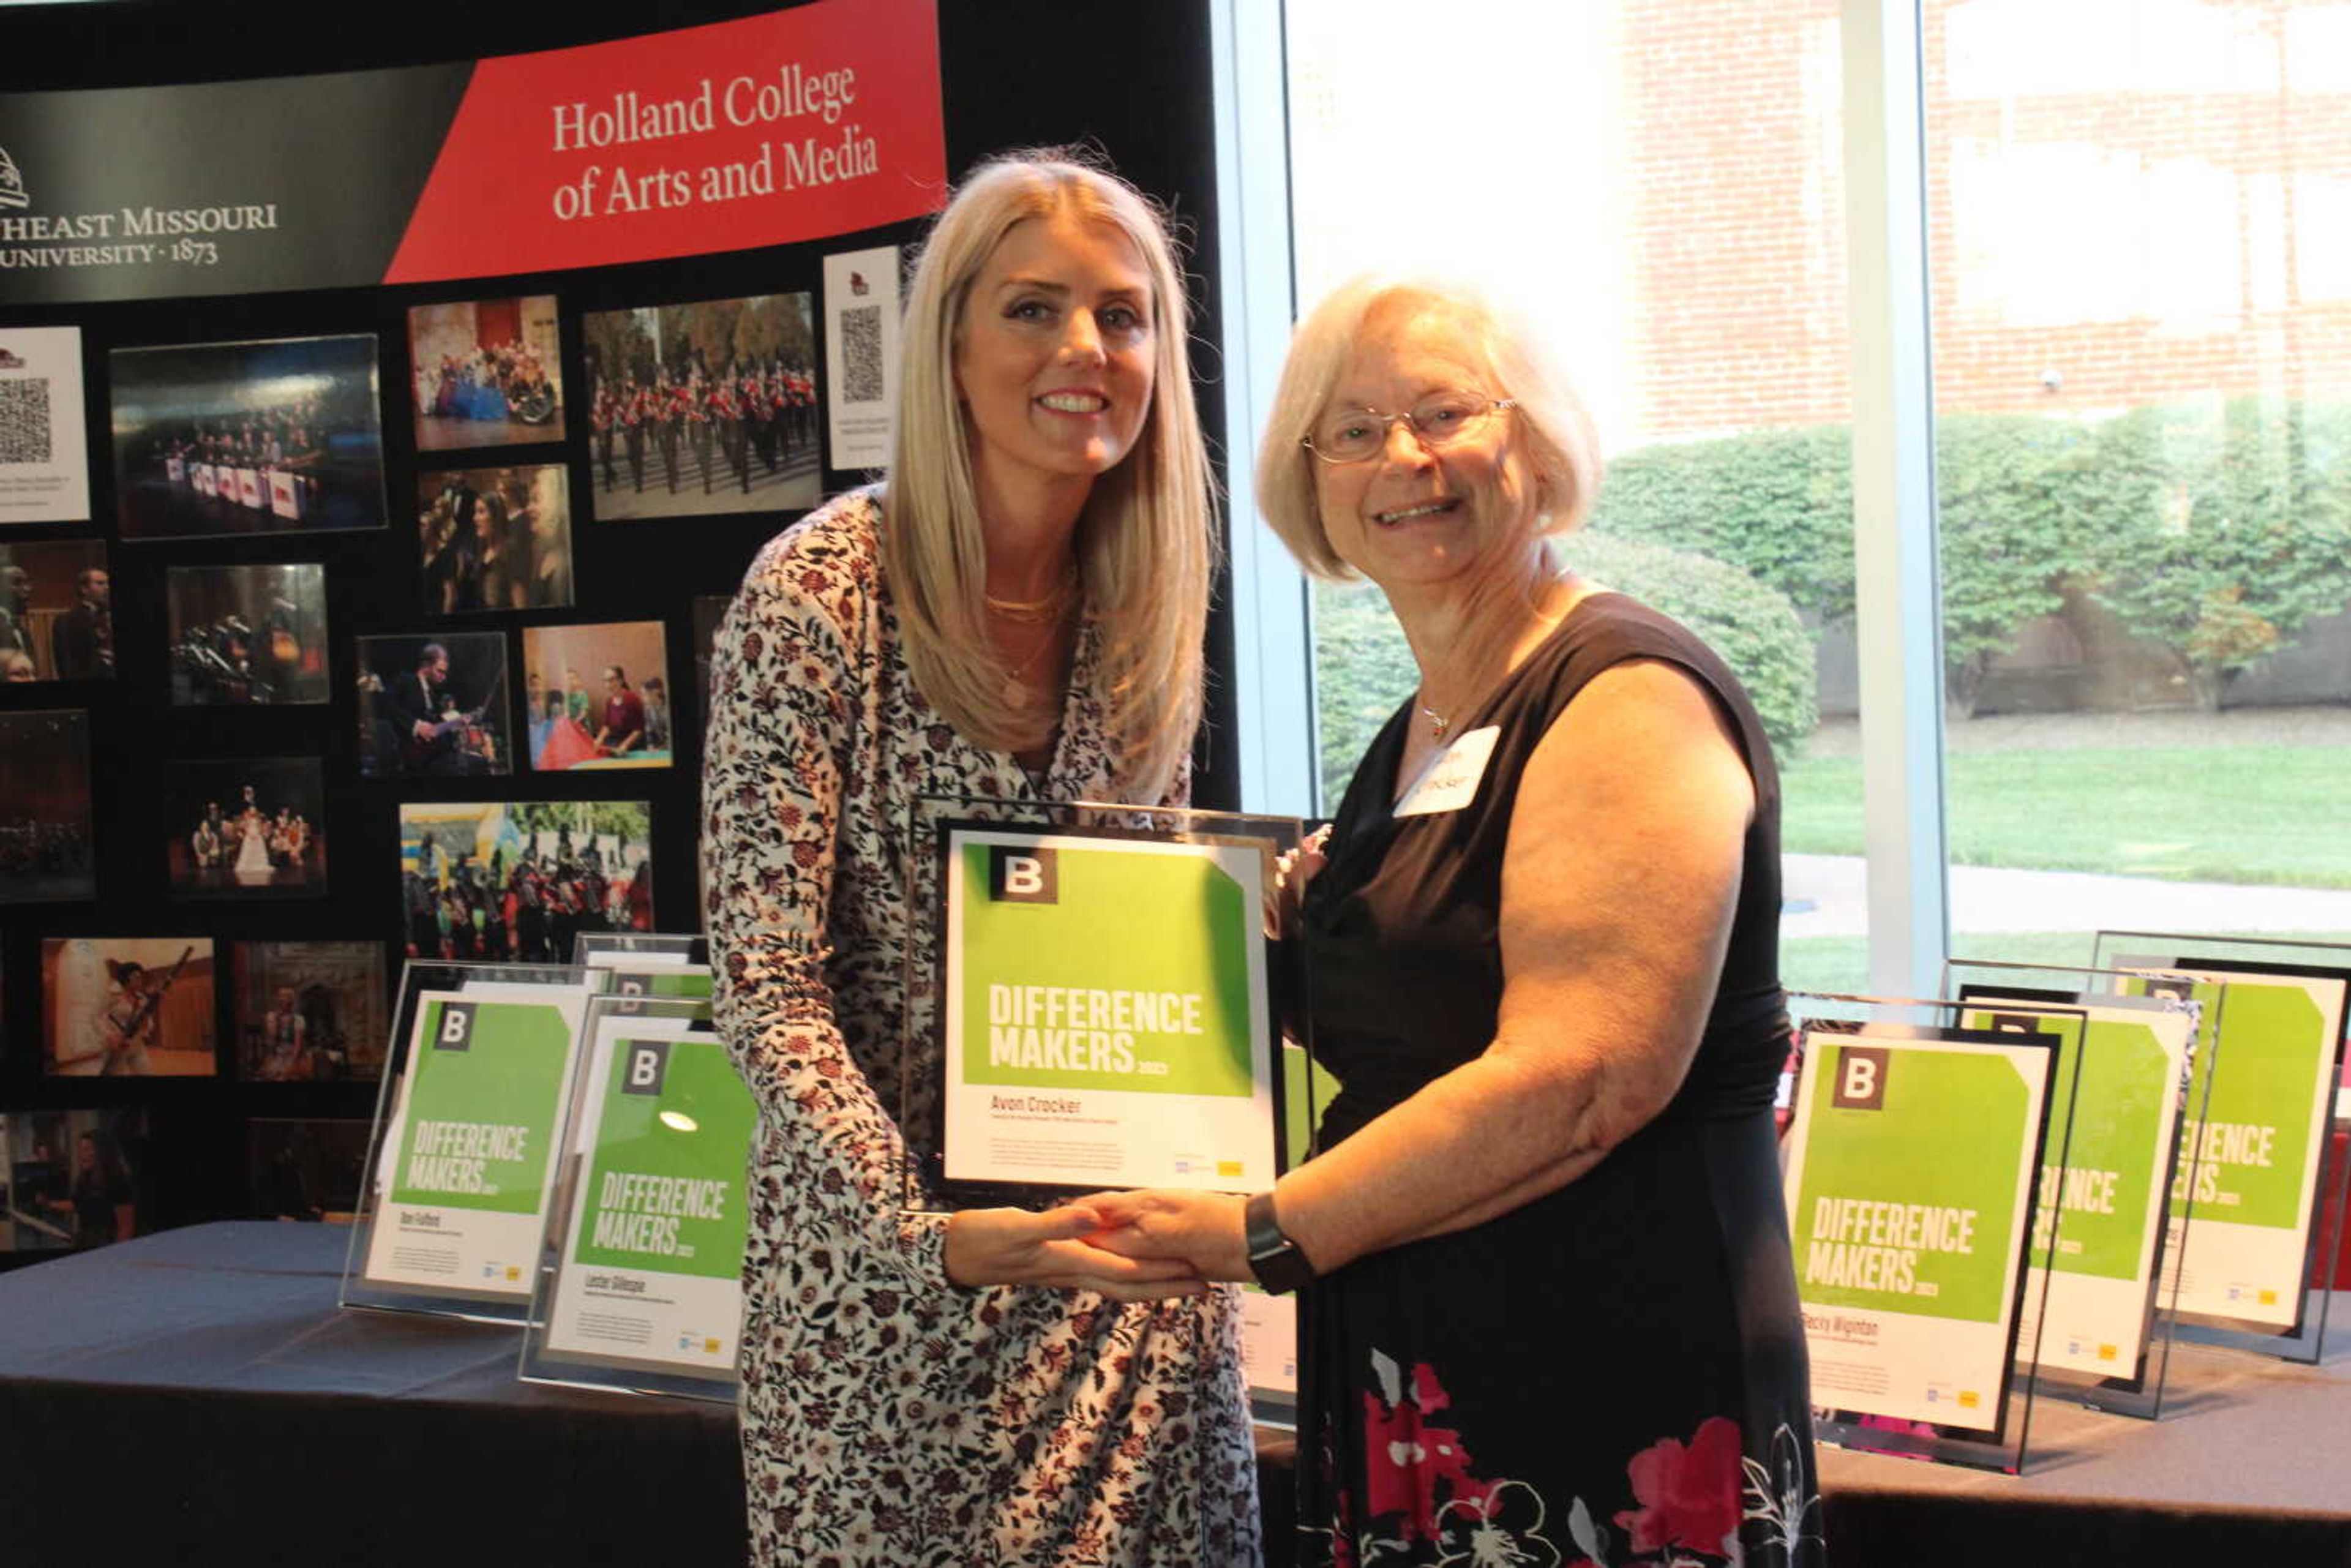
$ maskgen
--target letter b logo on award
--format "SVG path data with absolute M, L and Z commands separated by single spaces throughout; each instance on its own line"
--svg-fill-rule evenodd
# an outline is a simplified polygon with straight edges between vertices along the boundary
M 1889 1053 L 1884 1049 L 1845 1045 L 1840 1050 L 1834 1103 L 1835 1109 L 1882 1110 Z
M 668 1042 L 662 1040 L 630 1040 L 623 1043 L 625 1065 L 621 1091 L 631 1095 L 658 1096 L 663 1089 Z
M 989 847 L 989 896 L 991 901 L 1038 904 L 1058 904 L 1057 851 L 1048 848 L 994 845 Z
M 438 1051 L 465 1051 L 470 1050 L 475 1008 L 470 1003 L 444 1003 L 442 1007 L 439 1027 L 434 1037 L 434 1048 Z

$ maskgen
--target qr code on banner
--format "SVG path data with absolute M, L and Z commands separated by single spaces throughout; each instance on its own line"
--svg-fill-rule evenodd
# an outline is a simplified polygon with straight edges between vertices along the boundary
M 884 397 L 882 344 L 882 317 L 879 304 L 843 309 L 839 319 L 842 369 L 841 394 L 843 402 L 874 402 Z
M 23 378 L 0 381 L 0 464 L 47 464 L 52 461 L 49 382 L 41 378 Z

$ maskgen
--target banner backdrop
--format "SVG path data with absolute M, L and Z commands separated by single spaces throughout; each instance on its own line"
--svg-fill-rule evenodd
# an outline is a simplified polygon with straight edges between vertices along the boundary
M 936 209 L 946 187 L 935 0 L 821 0 L 795 10 L 600 44 L 462 64 L 197 85 L 16 94 L 0 99 L 0 305 L 214 295 L 427 281 L 591 267 L 787 244 L 903 221 Z

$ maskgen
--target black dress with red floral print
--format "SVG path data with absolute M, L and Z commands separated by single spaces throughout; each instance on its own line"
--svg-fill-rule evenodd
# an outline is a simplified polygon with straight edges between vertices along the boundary
M 1318 1058 L 1343 1085 L 1322 1129 L 1326 1145 L 1343 1138 L 1489 1045 L 1503 985 L 1498 935 L 1502 854 L 1524 765 L 1551 724 L 1597 674 L 1630 659 L 1660 659 L 1690 674 L 1710 693 L 1740 744 L 1759 798 L 1717 999 L 1690 1071 L 1668 1108 L 1575 1182 L 1482 1225 L 1369 1255 L 1316 1283 L 1301 1300 L 1301 1562 L 1320 1567 L 1625 1568 L 1631 1564 L 1817 1564 L 1823 1561 L 1802 1338 L 1771 1113 L 1787 1022 L 1777 972 L 1779 785 L 1767 738 L 1737 678 L 1687 630 L 1622 595 L 1590 595 L 1460 729 L 1499 731 L 1474 795 L 1461 810 L 1397 818 L 1390 808 L 1409 708 L 1399 712 L 1364 757 L 1336 821 L 1326 869 L 1308 886 L 1299 941 Z

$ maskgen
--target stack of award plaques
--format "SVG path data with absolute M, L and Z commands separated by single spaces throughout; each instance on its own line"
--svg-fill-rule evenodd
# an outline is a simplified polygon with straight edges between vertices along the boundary
M 2069 1159 L 2062 1181 L 2044 1170 L 2036 1207 L 2028 1292 L 2043 1300 L 2043 1312 L 2023 1325 L 2018 1356 L 2033 1364 L 2046 1388 L 2073 1395 L 2093 1407 L 2149 1418 L 2159 1418 L 2169 1352 L 2172 1243 L 2192 1201 L 2192 1169 L 2182 1168 L 2181 1128 L 2197 1115 L 2190 1069 L 2212 1017 L 2194 999 L 2130 994 L 2137 977 L 2114 972 L 1954 960 L 1946 967 L 1946 987 L 1965 1004 L 1959 1022 L 1970 1029 L 2039 1030 L 2057 1035 L 2057 1097 L 2052 1110 L 2052 1140 L 2064 1143 Z M 2014 1006 L 2080 1008 L 2085 1023 L 2078 1035 L 2053 1014 L 2012 1011 Z
M 2351 946 L 2269 939 L 2134 932 L 2101 932 L 2096 942 L 2099 964 L 2134 975 L 2127 987 L 2140 995 L 2169 995 L 2198 1001 L 2210 1019 L 2211 1047 L 2199 1057 L 2181 1163 L 2187 1202 L 2177 1207 L 2169 1268 L 2179 1338 L 2236 1346 L 2298 1363 L 2314 1364 L 2322 1357 L 2329 1301 L 2325 1272 L 2338 1250 L 2345 1195 L 2351 1192 L 2351 1161 L 2326 1170 L 2330 1117 L 2343 1068 Z
M 582 937 L 574 967 L 412 963 L 404 979 L 362 1203 L 340 1297 L 345 1307 L 429 1313 L 523 1327 L 519 1374 L 528 1379 L 732 1401 L 747 1218 L 743 1177 L 757 1110 L 710 1026 L 710 977 L 699 938 L 600 934 Z

